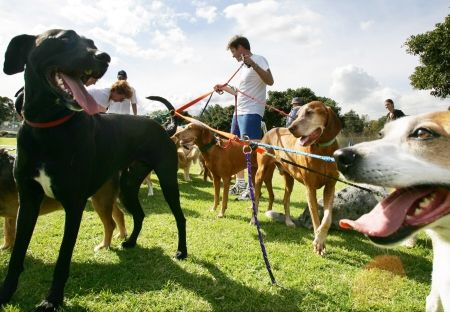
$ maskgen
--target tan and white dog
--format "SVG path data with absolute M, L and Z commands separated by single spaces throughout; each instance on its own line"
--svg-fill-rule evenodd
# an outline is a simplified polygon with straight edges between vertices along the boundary
M 426 301 L 426 311 L 450 311 L 450 111 L 405 117 L 387 124 L 382 132 L 383 138 L 375 141 L 363 143 L 336 151 L 334 155 L 340 171 L 349 179 L 358 182 L 396 188 L 392 194 L 381 202 L 369 213 L 355 221 L 343 219 L 340 223 L 342 227 L 354 229 L 366 235 L 376 244 L 386 246 L 393 245 L 409 237 L 423 228 L 431 238 L 433 245 L 433 267 L 431 291 Z

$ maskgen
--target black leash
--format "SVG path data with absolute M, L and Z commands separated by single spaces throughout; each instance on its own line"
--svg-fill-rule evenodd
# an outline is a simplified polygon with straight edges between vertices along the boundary
M 332 179 L 343 183 L 354 187 L 365 191 L 371 193 L 377 194 L 380 196 L 384 196 L 380 193 L 372 190 L 350 182 L 325 174 L 313 169 L 298 164 L 289 160 L 280 157 L 280 160 L 285 163 L 289 164 L 293 166 L 307 170 L 312 172 L 330 179 Z

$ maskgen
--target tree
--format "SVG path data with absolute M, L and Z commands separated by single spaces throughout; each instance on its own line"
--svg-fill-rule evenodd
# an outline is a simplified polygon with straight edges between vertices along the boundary
M 435 29 L 422 34 L 414 35 L 408 38 L 405 44 L 407 48 L 407 54 L 419 55 L 421 65 L 416 67 L 414 72 L 410 77 L 411 84 L 414 88 L 424 90 L 431 90 L 430 94 L 434 96 L 444 98 L 450 95 L 450 15 L 448 15 L 443 23 L 437 23 Z
M 362 133 L 364 129 L 365 122 L 364 118 L 359 116 L 355 111 L 351 110 L 349 112 L 345 113 L 342 117 L 344 125 L 343 129 L 343 133 L 347 135 L 356 134 L 362 134 Z
M 303 87 L 304 88 L 290 89 L 290 88 L 285 91 L 268 91 L 268 97 L 267 104 L 287 113 L 291 110 L 291 106 L 290 102 L 293 97 L 300 97 L 304 99 L 306 103 L 312 101 L 317 100 L 317 97 L 311 89 Z M 268 129 L 275 127 L 283 127 L 286 121 L 286 117 L 281 116 L 280 113 L 270 109 L 269 107 L 266 107 L 265 115 L 264 116 L 264 120 Z
M 14 121 L 15 119 L 15 112 L 14 103 L 12 100 L 7 97 L 1 97 L 0 95 L 0 123 L 6 121 Z
M 223 107 L 217 104 L 208 107 L 203 114 L 199 119 L 211 127 L 217 129 L 222 130 L 220 131 L 230 132 L 231 122 L 234 111 L 234 106 Z

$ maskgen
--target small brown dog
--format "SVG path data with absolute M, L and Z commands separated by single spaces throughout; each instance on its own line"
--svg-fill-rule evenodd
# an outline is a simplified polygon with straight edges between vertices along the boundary
M 178 168 L 183 169 L 184 173 L 184 180 L 190 182 L 188 181 L 192 181 L 190 175 L 190 169 L 192 164 L 194 164 L 202 157 L 200 151 L 196 145 L 191 142 L 181 144 L 179 139 L 175 136 L 170 137 L 175 143 L 177 147 L 178 163 Z M 147 184 L 148 190 L 147 196 L 153 196 L 154 192 L 152 183 L 151 178 L 151 172 L 145 179 L 145 183 Z M 200 159 L 200 167 L 202 168 L 202 172 L 199 173 L 204 175 L 204 169 L 202 163 Z M 183 128 L 178 128 L 177 132 L 178 131 Z M 206 178 L 203 179 L 206 181 Z
M 175 143 L 177 147 L 178 161 L 178 167 L 184 171 L 184 181 L 192 181 L 189 174 L 191 165 L 197 163 L 201 154 L 199 148 L 195 144 L 191 143 L 181 143 L 179 139 L 175 136 L 170 137 Z
M 14 157 L 8 154 L 4 149 L 0 149 L 0 216 L 4 217 L 4 242 L 0 249 L 7 249 L 12 247 L 15 241 L 16 225 L 16 219 L 19 206 L 17 188 L 13 176 L 13 167 Z M 116 202 L 118 194 L 118 182 L 117 177 L 106 182 L 92 197 L 93 206 L 102 221 L 104 228 L 104 234 L 103 241 L 95 247 L 95 251 L 105 248 L 110 248 L 113 232 L 117 224 L 119 231 L 119 237 L 124 239 L 127 235 L 124 219 L 124 214 L 117 206 Z M 49 213 L 62 208 L 61 204 L 57 201 L 51 198 L 45 196 L 40 209 L 40 215 Z
M 322 256 L 325 252 L 325 241 L 332 219 L 332 209 L 336 180 L 319 175 L 324 174 L 335 178 L 339 176 L 336 165 L 319 159 L 278 151 L 269 151 L 270 153 L 311 169 L 319 173 L 319 174 L 281 162 L 268 154 L 258 155 L 258 169 L 255 184 L 255 198 L 258 205 L 261 192 L 262 181 L 266 181 L 268 175 L 272 175 L 273 170 L 276 165 L 282 168 L 285 182 L 285 192 L 283 201 L 285 213 L 285 223 L 289 226 L 295 226 L 290 216 L 290 197 L 294 183 L 294 179 L 304 184 L 306 188 L 308 205 L 313 224 L 315 236 L 313 244 L 315 251 Z M 313 154 L 332 156 L 338 145 L 335 139 L 341 128 L 341 123 L 334 111 L 319 101 L 313 101 L 301 107 L 296 118 L 289 128 L 273 128 L 263 138 L 261 142 L 268 144 L 301 151 Z M 324 216 L 321 223 L 319 219 L 317 198 L 316 191 L 324 186 Z
M 231 177 L 238 172 L 246 168 L 246 162 L 242 147 L 239 143 L 233 141 L 229 142 L 225 140 L 217 139 L 212 132 L 201 124 L 194 123 L 190 123 L 182 130 L 174 135 L 183 143 L 188 142 L 194 142 L 199 148 L 205 161 L 205 165 L 210 171 L 213 177 L 214 189 L 214 204 L 211 210 L 216 210 L 219 204 L 221 179 L 223 182 L 223 187 L 222 208 L 217 217 L 223 217 L 227 208 L 229 187 L 230 187 Z M 269 196 L 269 200 L 273 200 L 272 179 L 272 175 L 268 175 L 268 178 L 264 181 L 268 190 Z M 254 151 L 252 157 L 252 178 L 253 180 L 256 172 L 256 156 Z

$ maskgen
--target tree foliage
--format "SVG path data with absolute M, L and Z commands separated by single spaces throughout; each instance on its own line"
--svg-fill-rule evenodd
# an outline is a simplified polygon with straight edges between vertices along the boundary
M 234 110 L 234 106 L 223 107 L 217 104 L 211 105 L 205 110 L 203 114 L 199 119 L 203 122 L 216 129 L 223 131 L 229 132 L 231 127 L 231 122 Z
M 0 123 L 6 121 L 11 121 L 15 120 L 15 113 L 14 102 L 10 99 L 7 97 L 1 97 L 0 95 Z
M 414 88 L 424 90 L 431 90 L 431 95 L 443 98 L 450 96 L 450 14 L 445 19 L 443 23 L 437 23 L 435 29 L 422 34 L 414 35 L 408 38 L 405 44 L 407 48 L 407 53 L 419 56 L 421 65 L 416 67 L 410 78 L 411 83 Z

